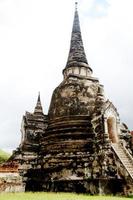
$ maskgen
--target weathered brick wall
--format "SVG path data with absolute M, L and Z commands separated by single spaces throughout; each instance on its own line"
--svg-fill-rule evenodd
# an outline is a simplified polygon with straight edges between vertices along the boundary
M 22 181 L 22 177 L 20 176 L 18 172 L 14 173 L 9 172 L 5 173 L 0 172 L 0 192 L 23 192 L 25 191 L 25 187 Z
M 21 192 L 25 191 L 25 186 L 23 182 L 22 183 L 22 178 L 19 173 L 18 169 L 19 167 L 18 163 L 10 161 L 8 161 L 0 165 L 0 192 Z

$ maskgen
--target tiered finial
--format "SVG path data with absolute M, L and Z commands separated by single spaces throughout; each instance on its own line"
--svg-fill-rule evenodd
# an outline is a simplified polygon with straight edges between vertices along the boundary
M 67 62 L 66 67 L 67 68 L 76 66 L 80 66 L 83 67 L 81 66 L 89 67 L 85 53 L 83 44 L 81 32 L 80 28 L 80 24 L 79 19 L 77 7 L 78 3 L 76 0 L 75 5 L 75 11 L 73 25 L 71 38 L 70 49 Z M 91 69 L 90 70 L 91 72 Z
M 34 112 L 34 114 L 42 114 L 43 112 L 43 111 L 40 98 L 40 93 L 39 91 L 38 96 L 37 102 Z
M 38 102 L 40 102 L 40 90 L 38 93 Z
M 75 3 L 75 10 L 77 10 L 78 4 L 77 0 Z

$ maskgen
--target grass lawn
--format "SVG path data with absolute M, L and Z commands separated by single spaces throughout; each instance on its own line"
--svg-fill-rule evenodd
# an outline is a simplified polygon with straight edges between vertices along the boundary
M 6 194 L 2 193 L 0 195 L 0 200 L 127 200 L 132 198 L 121 197 L 117 197 L 103 196 L 97 196 L 81 195 L 80 193 L 80 195 L 72 193 L 45 193 L 41 192 L 43 193 L 4 193 Z
M 10 156 L 10 154 L 0 149 L 0 163 L 5 162 Z

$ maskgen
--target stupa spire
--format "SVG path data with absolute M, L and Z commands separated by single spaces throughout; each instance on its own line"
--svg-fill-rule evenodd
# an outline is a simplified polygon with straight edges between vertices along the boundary
M 42 105 L 41 105 L 40 92 L 38 93 L 38 97 L 36 105 L 34 110 L 34 114 L 42 114 L 43 112 Z
M 84 49 L 82 38 L 80 26 L 80 24 L 78 12 L 78 7 L 77 9 L 78 2 L 75 2 L 75 11 L 73 24 L 71 37 L 70 48 L 70 49 L 67 62 L 65 70 L 66 69 L 72 67 L 76 67 L 74 66 L 81 67 L 87 67 L 92 71 L 89 67 L 86 56 Z

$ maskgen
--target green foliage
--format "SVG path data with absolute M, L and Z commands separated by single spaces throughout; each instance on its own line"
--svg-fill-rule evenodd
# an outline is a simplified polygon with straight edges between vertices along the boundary
M 130 198 L 107 196 L 97 196 L 81 195 L 80 193 L 80 195 L 72 193 L 42 193 L 36 192 L 34 193 L 6 193 L 0 194 L 0 200 L 127 200 Z
M 11 155 L 7 153 L 2 150 L 0 150 L 0 164 L 6 161 L 10 156 Z

